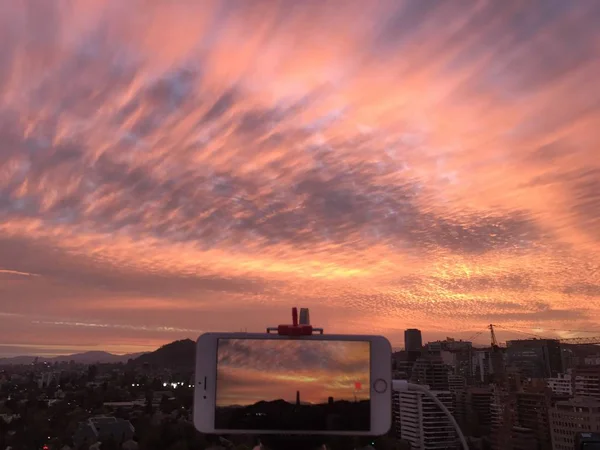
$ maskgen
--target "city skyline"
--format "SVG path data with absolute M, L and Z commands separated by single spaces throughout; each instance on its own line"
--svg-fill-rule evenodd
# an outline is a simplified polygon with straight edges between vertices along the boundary
M 21 354 L 53 355 L 100 349 L 116 353 L 150 351 L 170 341 L 212 331 L 259 331 L 288 321 L 290 306 L 309 307 L 313 323 L 331 333 L 383 334 L 398 346 L 406 328 L 420 328 L 425 339 L 468 338 L 490 323 L 502 324 L 502 341 L 522 337 L 511 328 L 552 338 L 586 336 L 576 330 L 600 330 L 600 161 L 598 157 L 600 85 L 595 81 L 600 70 L 600 4 L 593 2 L 469 2 L 461 5 L 390 0 L 379 2 L 200 2 L 178 3 L 99 1 L 77 2 L 5 2 L 0 13 L 0 351 L 0 357 Z

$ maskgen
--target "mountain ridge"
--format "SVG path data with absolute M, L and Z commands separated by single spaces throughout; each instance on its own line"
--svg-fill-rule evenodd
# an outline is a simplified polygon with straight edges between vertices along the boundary
M 53 357 L 31 356 L 27 355 L 11 357 L 0 358 L 0 366 L 5 365 L 28 365 L 33 363 L 37 359 L 38 363 L 55 363 L 68 362 L 72 360 L 80 364 L 109 363 L 126 363 L 135 366 L 147 365 L 155 367 L 166 367 L 189 368 L 193 369 L 195 362 L 196 343 L 190 339 L 183 339 L 168 343 L 151 352 L 134 353 L 122 355 L 118 355 L 103 351 L 97 351 L 97 350 L 67 355 L 61 355 Z
M 196 343 L 190 339 L 183 339 L 174 341 L 164 345 L 152 352 L 146 353 L 134 359 L 129 363 L 135 365 L 146 365 L 156 367 L 164 367 L 194 369 L 195 363 Z
M 109 363 L 126 363 L 131 359 L 135 359 L 145 354 L 145 352 L 133 353 L 121 355 L 113 354 L 108 352 L 95 350 L 85 352 L 49 357 L 22 355 L 11 357 L 0 358 L 0 365 L 24 365 L 33 364 L 37 357 L 38 364 L 46 362 L 51 363 L 56 363 L 68 362 L 72 360 L 80 364 Z

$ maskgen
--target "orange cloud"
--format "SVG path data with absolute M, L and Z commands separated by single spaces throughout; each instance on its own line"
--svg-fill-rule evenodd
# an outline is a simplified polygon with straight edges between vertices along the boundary
M 292 403 L 296 402 L 296 392 L 300 392 L 301 401 L 311 403 L 326 403 L 329 397 L 339 400 L 363 400 L 369 398 L 370 351 L 368 342 L 322 341 L 310 341 L 306 342 L 294 341 L 254 340 L 248 341 L 232 339 L 219 341 L 217 369 L 217 393 L 216 404 L 220 406 L 253 404 L 260 401 L 270 401 L 282 399 Z
M 68 6 L 50 3 L 38 8 L 21 1 L 12 1 L 0 18 L 0 311 L 0 327 L 18 327 L 8 319 L 16 313 L 32 338 L 17 340 L 31 345 L 89 336 L 90 327 L 73 327 L 64 323 L 110 323 L 121 342 L 133 342 L 135 332 L 157 341 L 169 339 L 157 327 L 177 330 L 260 330 L 278 320 L 271 310 L 301 303 L 312 308 L 314 320 L 337 332 L 379 332 L 401 345 L 401 329 L 416 326 L 436 337 L 452 334 L 466 338 L 492 321 L 531 331 L 542 328 L 552 337 L 564 329 L 595 329 L 600 287 L 600 168 L 597 152 L 600 91 L 595 78 L 600 68 L 597 5 L 551 4 L 540 16 L 538 7 L 511 1 L 469 4 L 458 10 L 447 5 L 404 1 L 292 5 L 286 0 L 261 3 L 174 5 L 139 1 L 92 1 Z

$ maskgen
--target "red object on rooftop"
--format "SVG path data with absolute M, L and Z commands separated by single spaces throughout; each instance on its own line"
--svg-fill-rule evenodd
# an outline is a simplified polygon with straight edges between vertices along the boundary
M 279 335 L 290 336 L 305 336 L 313 334 L 313 329 L 312 325 L 298 325 L 298 311 L 296 307 L 292 307 L 292 325 L 279 325 L 277 328 Z
M 362 389 L 362 385 L 361 382 L 355 382 L 355 390 L 360 390 Z

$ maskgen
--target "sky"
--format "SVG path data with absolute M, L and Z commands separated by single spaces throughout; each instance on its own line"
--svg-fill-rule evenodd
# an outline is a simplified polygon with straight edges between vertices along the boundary
M 218 348 L 216 406 L 251 405 L 260 401 L 271 401 L 281 399 L 291 403 L 296 403 L 296 393 L 300 391 L 300 402 L 314 404 L 327 403 L 329 397 L 339 400 L 366 400 L 370 398 L 370 343 L 366 341 L 297 341 L 219 339 Z
M 187 1 L 173 2 L 102 0 L 44 2 L 12 0 L 0 5 L 0 355 L 25 354 L 47 355 L 99 349 L 120 353 L 151 350 L 170 341 L 210 331 L 256 331 L 288 321 L 291 306 L 310 307 L 312 322 L 329 332 L 385 334 L 395 346 L 402 346 L 404 328 L 421 328 L 425 341 L 450 336 L 467 339 L 494 322 L 501 342 L 528 333 L 551 337 L 600 336 L 600 83 L 600 3 L 595 0 L 479 1 L 448 2 L 426 1 Z M 485 331 L 474 342 L 490 343 Z

